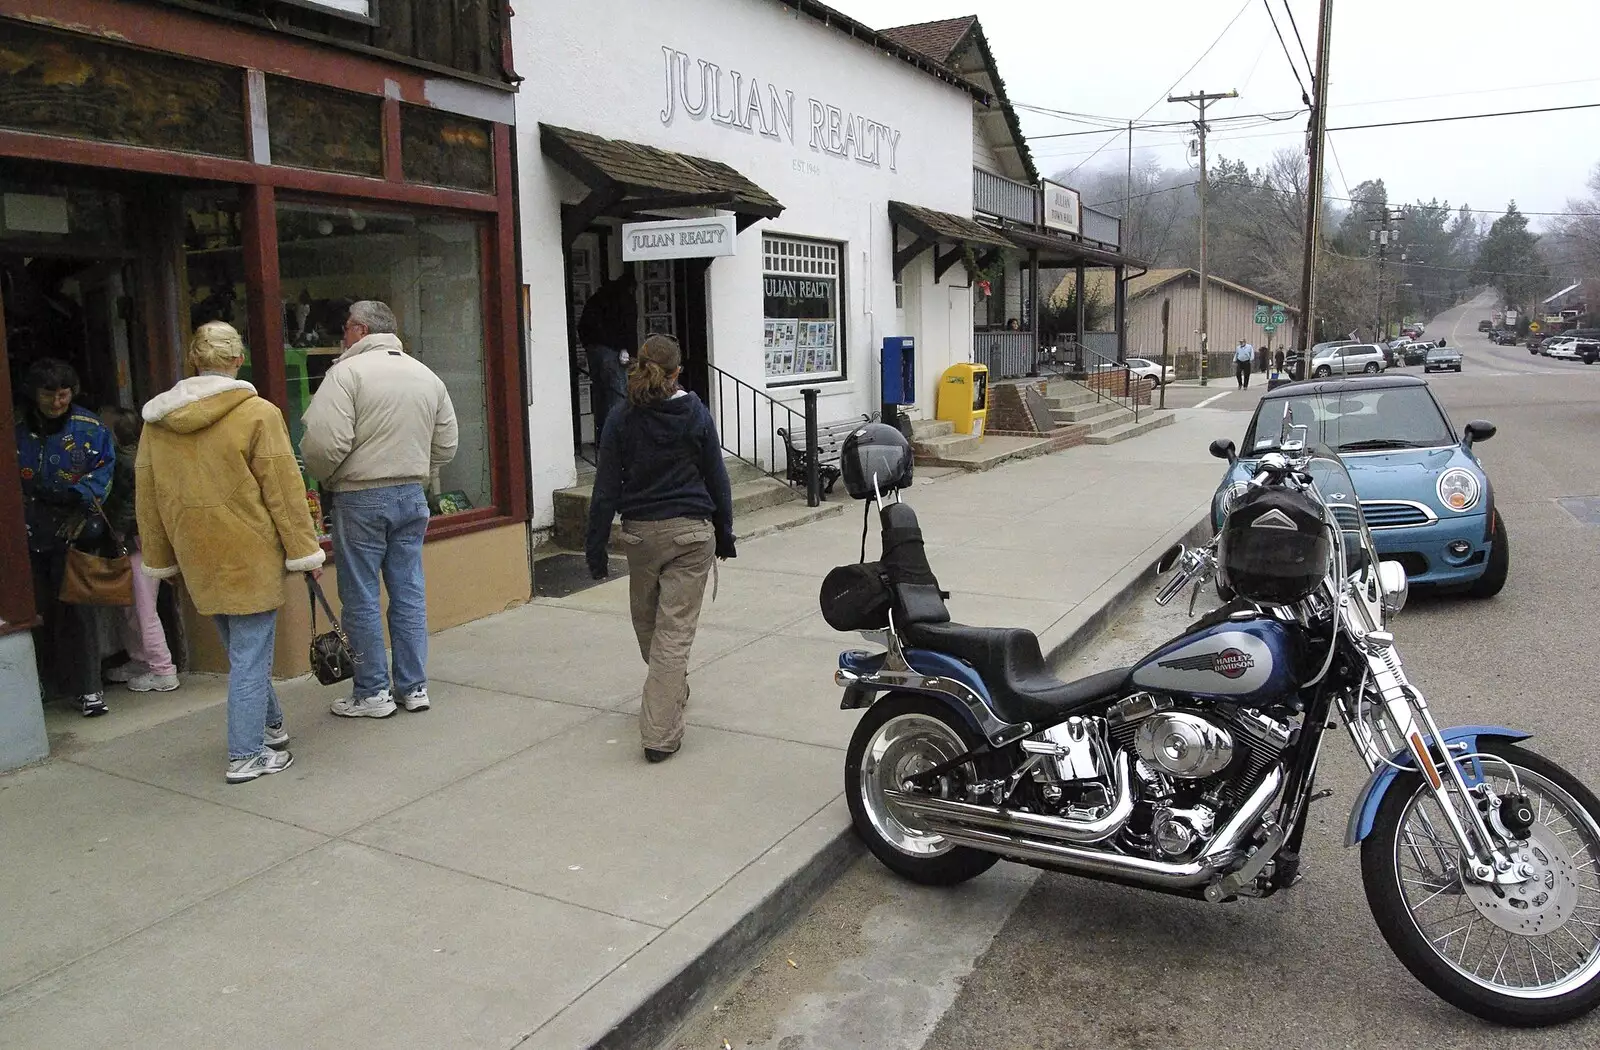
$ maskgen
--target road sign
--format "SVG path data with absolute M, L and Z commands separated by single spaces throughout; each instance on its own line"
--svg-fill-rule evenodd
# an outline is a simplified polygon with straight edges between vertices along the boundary
M 1266 333 L 1270 334 L 1276 330 L 1278 326 L 1275 324 L 1267 324 L 1262 327 Z
M 1274 306 L 1271 313 L 1271 324 L 1273 328 L 1281 326 L 1285 323 L 1286 318 L 1283 306 Z
M 1255 325 L 1264 325 L 1268 323 L 1269 315 L 1269 307 L 1265 304 L 1258 304 L 1255 309 L 1254 318 Z
M 1534 321 L 1529 323 L 1529 329 L 1530 333 L 1538 333 L 1541 328 L 1540 322 Z

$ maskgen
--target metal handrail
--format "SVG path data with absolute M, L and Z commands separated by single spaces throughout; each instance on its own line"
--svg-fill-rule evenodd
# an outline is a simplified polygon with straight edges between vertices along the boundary
M 1037 371 L 1042 376 L 1053 375 L 1078 381 L 1096 395 L 1096 403 L 1108 401 L 1131 412 L 1135 423 L 1139 422 L 1140 406 L 1131 367 L 1106 356 L 1079 342 L 1069 341 L 1060 345 L 1041 348 Z M 1120 395 L 1098 383 L 1090 381 L 1094 376 L 1117 375 L 1119 372 L 1120 381 L 1114 379 L 1112 383 L 1124 392 Z
M 722 450 L 770 476 L 787 481 L 791 475 L 787 446 L 777 433 L 781 429 L 790 434 L 804 433 L 809 443 L 808 449 L 815 447 L 817 431 L 816 395 L 805 390 L 805 412 L 799 412 L 762 390 L 714 365 L 707 364 L 713 386 L 711 404 Z M 820 504 L 820 473 L 816 456 L 807 455 L 804 465 L 808 506 Z

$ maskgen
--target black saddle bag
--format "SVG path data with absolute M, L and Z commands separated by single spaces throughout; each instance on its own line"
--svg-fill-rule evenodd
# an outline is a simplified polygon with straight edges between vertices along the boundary
M 839 631 L 877 630 L 889 626 L 891 612 L 897 625 L 948 622 L 950 618 L 943 600 L 948 594 L 942 591 L 928 563 L 920 527 L 911 506 L 897 503 L 884 507 L 881 513 L 883 552 L 879 561 L 838 566 L 827 573 L 818 599 L 825 622 Z

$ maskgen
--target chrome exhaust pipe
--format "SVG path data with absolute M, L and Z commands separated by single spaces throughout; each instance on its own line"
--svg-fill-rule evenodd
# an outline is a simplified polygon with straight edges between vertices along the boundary
M 1116 800 L 1105 815 L 1097 819 L 1081 821 L 992 806 L 975 804 L 892 790 L 885 790 L 885 798 L 891 805 L 924 820 L 929 830 L 941 834 L 966 831 L 968 825 L 1025 833 L 1047 839 L 1082 844 L 1094 844 L 1110 838 L 1122 829 L 1132 814 L 1134 803 L 1128 752 L 1118 752 L 1115 770 Z
M 1165 889 L 1187 889 L 1201 887 L 1236 863 L 1238 850 L 1276 798 L 1284 781 L 1282 769 L 1276 766 L 1196 859 L 1176 864 L 1082 848 L 1067 844 L 966 827 L 936 828 L 937 832 L 953 843 L 1009 857 L 1091 875 L 1115 877 Z

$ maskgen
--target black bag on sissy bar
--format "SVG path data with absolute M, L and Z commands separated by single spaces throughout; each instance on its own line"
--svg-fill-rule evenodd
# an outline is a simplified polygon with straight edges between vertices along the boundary
M 889 626 L 892 612 L 896 624 L 946 622 L 949 618 L 938 583 L 927 561 L 922 534 L 913 508 L 900 502 L 882 504 L 881 498 L 912 483 L 912 451 L 901 432 L 884 424 L 867 424 L 847 438 L 841 453 L 841 473 L 852 498 L 879 502 L 883 551 L 878 561 L 867 562 L 865 554 L 870 505 L 864 508 L 861 557 L 858 563 L 836 567 L 825 576 L 818 599 L 825 622 L 838 631 L 880 630 Z

